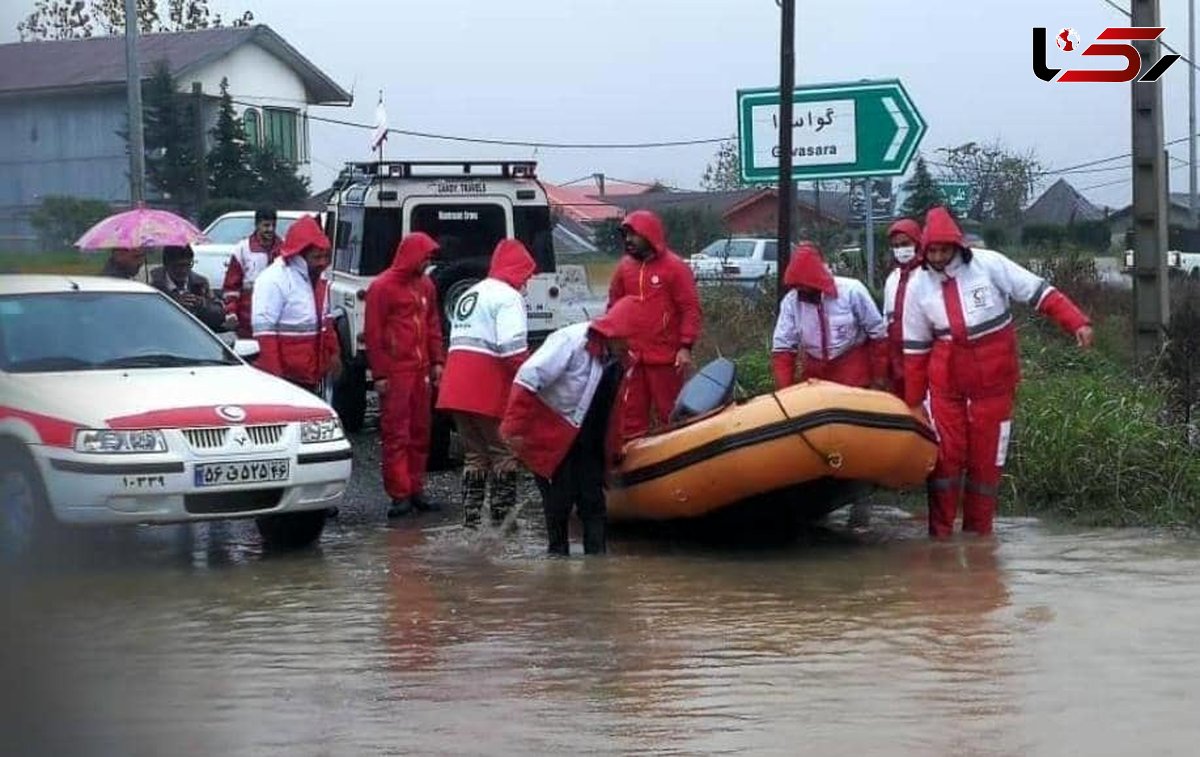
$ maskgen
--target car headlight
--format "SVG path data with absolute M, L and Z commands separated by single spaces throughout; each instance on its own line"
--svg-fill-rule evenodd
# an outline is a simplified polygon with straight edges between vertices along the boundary
M 162 431 L 154 430 L 116 430 L 86 429 L 76 432 L 74 448 L 78 453 L 131 454 L 160 453 L 169 451 Z
M 301 425 L 301 442 L 306 444 L 336 441 L 344 438 L 344 433 L 339 418 L 334 418 L 306 421 Z

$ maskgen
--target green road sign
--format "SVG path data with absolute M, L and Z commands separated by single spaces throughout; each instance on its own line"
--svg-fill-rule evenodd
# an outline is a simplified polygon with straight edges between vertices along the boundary
M 793 179 L 804 180 L 899 175 L 904 173 L 927 129 L 926 125 L 898 79 L 800 87 L 793 90 Z M 777 182 L 779 169 L 779 88 L 738 90 L 739 141 L 742 179 L 747 182 Z
M 969 183 L 963 182 L 937 182 L 938 187 L 945 201 L 954 213 L 962 215 L 969 211 L 972 200 L 971 188 Z

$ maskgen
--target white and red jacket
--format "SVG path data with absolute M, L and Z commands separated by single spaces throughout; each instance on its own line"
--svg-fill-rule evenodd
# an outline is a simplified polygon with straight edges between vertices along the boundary
M 315 388 L 328 372 L 338 353 L 338 343 L 329 308 L 329 282 L 323 277 L 311 278 L 307 262 L 300 254 L 312 245 L 329 250 L 330 243 L 313 219 L 305 215 L 290 227 L 278 258 L 258 276 L 253 292 L 251 319 L 254 337 L 260 344 L 260 354 L 255 363 L 256 367 L 306 387 Z
M 270 247 L 263 246 L 256 233 L 252 233 L 248 238 L 241 240 L 233 250 L 222 285 L 225 313 L 236 315 L 238 319 L 237 335 L 247 339 L 252 333 L 251 321 L 252 317 L 252 292 L 256 280 L 279 255 L 282 240 L 277 236 L 273 238 L 273 243 Z
M 903 314 L 908 291 L 908 285 L 915 271 L 919 269 L 922 261 L 918 246 L 922 235 L 921 226 L 914 220 L 905 218 L 894 222 L 888 231 L 889 239 L 898 234 L 905 235 L 916 249 L 909 260 L 896 260 L 894 267 L 885 280 L 882 312 L 887 327 L 888 341 L 889 375 L 892 385 L 892 391 L 898 396 L 903 397 L 904 362 L 903 357 Z
M 1064 330 L 1072 334 L 1090 321 L 1069 298 L 1040 277 L 993 250 L 961 248 L 942 273 L 927 267 L 912 278 L 903 319 L 903 341 L 905 360 L 905 400 L 911 407 L 921 403 L 927 388 L 936 395 L 969 399 L 1013 393 L 1020 379 L 1016 333 L 1011 306 L 1012 301 L 1026 303 L 1053 320 Z M 950 216 L 936 208 L 928 216 L 922 247 L 927 250 L 930 243 L 950 243 L 962 237 Z
M 536 263 L 523 244 L 514 238 L 500 241 L 493 253 L 488 277 L 467 290 L 458 300 L 450 324 L 449 348 L 438 397 L 437 409 L 474 413 L 497 419 L 502 418 L 516 372 L 528 354 L 526 304 L 519 290 L 536 271 Z
M 614 303 L 605 314 L 590 322 L 571 325 L 553 332 L 518 370 L 499 431 L 519 460 L 537 475 L 550 479 L 563 460 L 576 437 L 593 400 L 604 370 L 602 359 L 604 338 L 630 338 L 655 320 L 646 316 L 651 311 L 634 296 L 626 296 Z M 606 438 L 610 459 L 619 447 L 619 413 L 612 413 Z
M 803 349 L 803 378 L 817 378 L 860 387 L 868 386 L 874 377 L 886 376 L 886 328 L 882 317 L 865 285 L 855 279 L 830 275 L 816 247 L 802 242 L 794 251 L 785 274 L 785 285 L 792 287 L 782 300 L 772 339 L 772 365 L 777 389 L 794 383 L 796 354 Z M 795 287 L 803 287 L 821 292 L 819 302 L 809 302 L 800 297 Z

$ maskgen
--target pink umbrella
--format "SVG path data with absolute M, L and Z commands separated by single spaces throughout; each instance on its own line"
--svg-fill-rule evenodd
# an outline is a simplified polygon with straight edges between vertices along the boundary
M 80 237 L 75 246 L 83 250 L 97 250 L 191 245 L 210 241 L 205 235 L 186 219 L 168 211 L 140 207 L 135 209 L 110 216 L 98 222 Z

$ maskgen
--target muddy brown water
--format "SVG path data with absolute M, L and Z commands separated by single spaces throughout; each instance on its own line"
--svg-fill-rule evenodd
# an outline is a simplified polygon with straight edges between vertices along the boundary
M 1061 531 L 1025 520 L 1003 520 L 997 540 L 928 544 L 918 523 L 900 511 L 880 507 L 867 534 L 850 533 L 833 515 L 831 528 L 771 549 L 614 535 L 605 559 L 546 560 L 535 512 L 516 536 L 465 538 L 450 512 L 389 527 L 376 518 L 335 524 L 315 551 L 276 558 L 262 553 L 251 530 L 236 526 L 194 529 L 190 537 L 134 538 L 95 546 L 100 555 L 3 585 L 8 596 L 3 651 L 5 754 L 190 755 L 546 754 L 1103 755 L 1197 754 L 1200 750 L 1200 542 L 1149 533 Z

